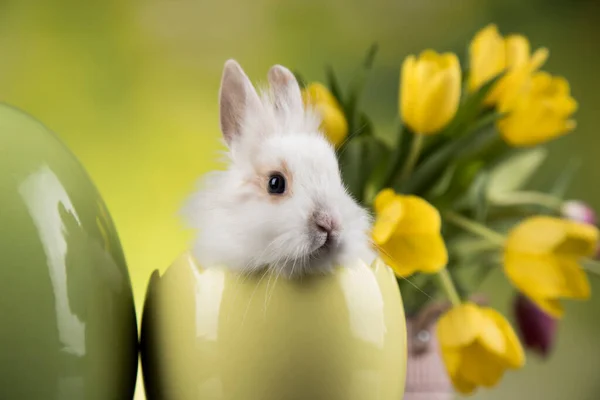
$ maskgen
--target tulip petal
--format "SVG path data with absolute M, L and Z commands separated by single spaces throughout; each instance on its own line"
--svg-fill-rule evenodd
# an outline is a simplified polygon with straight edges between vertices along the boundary
M 441 347 L 441 353 L 442 359 L 453 385 L 457 391 L 463 394 L 470 394 L 476 389 L 476 385 L 464 379 L 460 374 L 461 358 L 461 354 L 459 349 Z
M 403 63 L 401 72 L 400 105 L 400 110 L 404 123 L 414 131 L 421 134 L 431 134 L 439 132 L 452 118 L 456 112 L 460 98 L 461 82 L 460 64 L 456 55 L 449 53 L 439 54 L 429 49 L 420 53 L 418 59 L 413 56 L 407 57 Z
M 549 50 L 546 48 L 538 48 L 533 54 L 531 58 L 530 65 L 530 71 L 533 72 L 537 71 L 542 65 L 544 65 L 547 60 L 549 56 Z
M 480 329 L 482 320 L 482 316 L 478 307 L 474 303 L 466 302 L 459 306 L 455 307 L 448 311 L 439 319 L 437 327 L 437 337 L 442 347 L 457 348 L 468 346 L 476 340 L 480 333 Z
M 418 133 L 425 134 L 437 133 L 449 123 L 456 113 L 459 105 L 461 86 L 461 77 L 460 64 L 455 54 L 446 54 L 441 56 L 440 61 L 447 65 L 430 78 L 428 84 L 423 86 L 423 91 L 421 94 L 421 103 L 417 110 L 416 123 L 418 126 Z
M 437 325 L 437 335 L 443 361 L 453 384 L 458 391 L 465 394 L 473 392 L 477 386 L 493 387 L 498 383 L 507 368 L 515 369 L 524 366 L 524 352 L 516 335 L 507 320 L 498 312 L 490 308 L 481 308 L 471 302 L 466 302 L 451 309 L 440 318 Z
M 505 68 L 506 64 L 505 48 L 504 41 L 495 24 L 490 24 L 478 32 L 474 37 L 469 46 L 469 91 L 473 92 L 478 89 L 485 83 L 502 72 Z
M 536 298 L 530 297 L 531 300 L 543 311 L 549 315 L 556 319 L 561 319 L 564 313 L 564 310 L 559 300 L 555 299 L 543 298 Z
M 335 147 L 339 147 L 343 142 L 347 136 L 348 132 L 348 124 L 342 111 L 330 103 L 319 103 L 316 107 L 316 109 L 319 113 L 322 119 L 321 125 L 320 127 L 327 138 Z
M 542 216 L 537 216 L 526 219 L 510 231 L 506 243 L 506 248 L 514 252 L 523 252 L 531 254 L 545 254 L 549 253 L 557 246 L 564 241 L 567 235 L 568 226 L 565 221 L 557 218 Z
M 564 221 L 566 227 L 567 233 L 565 240 L 556 247 L 555 252 L 562 255 L 566 255 L 576 257 L 589 257 L 595 254 L 599 239 L 599 233 L 598 228 L 590 224 L 582 223 L 574 221 Z
M 460 348 L 446 347 L 441 347 L 441 354 L 448 373 L 451 377 L 455 376 L 459 373 L 459 369 L 461 364 L 461 355 Z
M 303 91 L 303 98 L 306 103 L 315 104 L 322 103 L 326 103 L 339 106 L 338 102 L 333 95 L 326 86 L 322 84 L 317 82 L 313 82 L 306 87 Z
M 504 259 L 504 269 L 507 276 L 517 288 L 521 289 L 526 295 L 535 298 L 557 298 L 565 295 L 568 291 L 565 284 L 565 279 L 561 261 L 550 255 L 532 255 L 524 253 L 506 253 Z
M 562 308 L 558 302 L 558 298 L 588 299 L 590 295 L 590 288 L 587 276 L 576 261 L 565 257 L 541 256 L 532 256 L 521 254 L 505 254 L 505 272 L 510 281 L 525 294 L 538 304 L 542 309 L 557 318 L 562 317 Z
M 476 389 L 476 385 L 468 381 L 459 375 L 455 376 L 451 376 L 451 381 L 455 389 L 460 393 L 464 395 L 468 395 L 472 394 L 475 390 Z
M 565 258 L 561 258 L 559 263 L 564 281 L 563 294 L 562 292 L 561 297 L 581 300 L 585 300 L 590 298 L 591 291 L 589 281 L 586 273 L 575 260 Z
M 440 55 L 435 51 L 431 49 L 424 49 L 419 55 L 419 61 L 425 61 L 427 64 L 429 68 L 431 68 L 435 65 L 439 63 Z
M 532 217 L 522 223 L 511 231 L 506 242 L 504 257 L 504 270 L 510 281 L 525 294 L 558 319 L 562 313 L 562 308 L 558 302 L 558 298 L 587 299 L 590 295 L 590 288 L 587 276 L 577 262 L 579 258 L 594 254 L 599 234 L 597 229 L 591 225 L 552 217 Z
M 506 54 L 507 66 L 510 68 L 520 67 L 525 65 L 529 62 L 530 50 L 530 45 L 528 40 L 525 36 L 521 35 L 508 35 L 505 40 L 506 50 Z
M 480 308 L 481 316 L 481 320 L 480 333 L 477 341 L 489 352 L 499 355 L 502 355 L 505 351 L 506 344 L 503 332 L 497 325 L 494 317 L 490 315 L 486 308 Z
M 541 93 L 546 90 L 547 87 L 551 85 L 552 81 L 552 76 L 549 72 L 541 71 L 533 75 L 531 80 L 532 86 L 532 91 L 535 93 Z
M 441 217 L 438 210 L 427 201 L 417 196 L 407 195 L 409 196 L 402 196 L 402 202 L 405 212 L 398 228 L 407 235 L 418 234 L 439 233 L 441 228 Z
M 320 128 L 327 138 L 335 147 L 339 147 L 348 135 L 348 123 L 346 120 L 345 115 L 339 103 L 327 87 L 320 83 L 315 82 L 308 85 L 302 92 L 303 101 L 305 105 L 310 105 L 321 116 L 321 124 Z
M 397 228 L 399 222 L 402 218 L 404 214 L 404 208 L 400 199 L 396 197 L 389 202 L 378 215 L 374 224 L 372 231 L 372 237 L 376 244 L 381 245 L 385 244 L 390 238 Z
M 462 361 L 460 371 L 461 376 L 468 381 L 488 388 L 496 385 L 503 375 L 506 368 L 504 360 L 495 353 L 490 353 L 480 342 L 476 341 L 462 350 Z
M 416 196 L 410 196 L 396 195 L 392 189 L 384 189 L 376 196 L 375 201 L 376 220 L 371 235 L 382 257 L 398 276 L 405 277 L 419 271 L 427 273 L 434 273 L 444 268 L 448 260 L 448 253 L 441 234 L 441 219 L 438 210 L 426 201 Z
M 381 257 L 386 264 L 393 270 L 395 275 L 402 278 L 406 278 L 418 272 L 418 266 L 414 264 L 403 263 L 398 261 L 397 257 L 393 254 L 391 254 L 386 250 L 380 247 L 379 250 L 381 254 Z
M 563 77 L 554 77 L 546 72 L 536 70 L 547 57 L 546 49 L 539 49 L 530 63 L 520 70 L 516 69 L 525 78 L 524 83 L 517 82 L 507 83 L 508 75 L 503 78 L 490 96 L 496 96 L 498 100 L 498 110 L 508 115 L 496 124 L 502 136 L 507 143 L 516 147 L 524 147 L 533 146 L 554 139 L 567 133 L 574 128 L 573 123 L 565 123 L 577 109 L 577 102 L 571 96 L 568 82 Z M 517 92 L 514 88 L 508 90 L 506 86 L 521 87 Z M 531 74 L 530 78 L 526 78 Z
M 400 82 L 401 86 L 399 91 L 400 95 L 400 99 L 399 103 L 400 109 L 399 111 L 404 123 L 410 126 L 414 125 L 417 104 L 417 100 L 419 97 L 419 83 L 416 79 L 416 75 L 417 61 L 414 55 L 409 55 L 403 62 L 401 70 Z
M 396 195 L 393 189 L 387 188 L 380 191 L 375 198 L 374 203 L 374 208 L 376 213 L 381 213 L 384 208 L 394 199 Z
M 436 54 L 430 50 L 425 50 L 420 55 L 415 67 L 413 78 L 416 86 L 414 94 L 415 98 L 415 106 L 413 111 L 412 120 L 406 121 L 412 129 L 419 134 L 430 133 L 427 128 L 427 120 L 423 118 L 424 108 L 427 107 L 427 95 L 435 81 L 439 79 L 441 72 L 437 62 Z
M 421 271 L 427 273 L 434 273 L 438 272 L 445 267 L 448 258 L 446 248 L 442 238 L 440 234 L 413 234 L 407 235 L 402 232 L 394 234 L 381 248 L 385 251 L 386 260 L 398 276 L 407 276 L 417 271 Z
M 510 368 L 519 368 L 523 366 L 525 362 L 525 357 L 523 349 L 517 336 L 512 327 L 502 314 L 491 308 L 483 308 L 482 311 L 486 316 L 493 320 L 495 324 L 502 333 L 504 340 L 504 350 L 501 355 L 505 360 Z

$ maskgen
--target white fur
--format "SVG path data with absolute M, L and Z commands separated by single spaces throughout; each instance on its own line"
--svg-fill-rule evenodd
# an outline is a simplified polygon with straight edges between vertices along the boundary
M 229 145 L 227 170 L 210 173 L 205 177 L 199 190 L 190 197 L 183 211 L 188 222 L 198 233 L 191 252 L 203 267 L 222 266 L 241 272 L 249 272 L 268 267 L 288 277 L 304 273 L 329 271 L 336 265 L 351 265 L 358 258 L 370 264 L 374 257 L 368 236 L 370 217 L 348 194 L 342 182 L 334 149 L 319 130 L 320 121 L 317 112 L 303 108 L 296 81 L 292 80 L 296 87 L 284 92 L 264 91 L 260 94 L 260 106 L 246 107 L 236 139 Z M 339 245 L 323 257 L 313 257 L 309 218 L 316 208 L 325 209 L 340 221 Z M 247 183 L 256 177 L 260 165 L 279 165 L 283 160 L 290 172 L 292 196 L 271 202 L 265 185 L 263 194 L 257 193 L 260 188 Z

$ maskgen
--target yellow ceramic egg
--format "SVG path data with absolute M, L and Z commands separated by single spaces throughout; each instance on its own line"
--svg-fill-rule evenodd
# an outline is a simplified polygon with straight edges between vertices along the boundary
M 391 269 L 377 259 L 371 266 L 361 262 L 349 267 L 336 269 L 333 274 L 289 280 L 271 275 L 241 276 L 220 268 L 202 269 L 189 254 L 183 254 L 161 277 L 156 270 L 150 280 L 142 322 L 142 360 L 147 399 L 197 400 L 400 400 L 403 396 L 406 365 L 406 329 L 403 305 L 396 280 Z

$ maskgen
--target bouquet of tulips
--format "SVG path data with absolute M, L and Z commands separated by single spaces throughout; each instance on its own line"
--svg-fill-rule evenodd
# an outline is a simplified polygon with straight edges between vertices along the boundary
M 519 369 L 526 361 L 521 341 L 506 318 L 494 309 L 476 304 L 471 297 L 489 271 L 500 269 L 518 292 L 518 310 L 531 308 L 550 321 L 558 320 L 563 314 L 561 299 L 588 299 L 590 291 L 586 270 L 596 251 L 599 234 L 584 203 L 564 200 L 565 193 L 577 167 L 577 162 L 571 159 L 560 175 L 537 191 L 528 186 L 548 154 L 542 145 L 572 131 L 577 103 L 571 96 L 568 80 L 542 71 L 549 52 L 544 47 L 531 51 L 528 39 L 521 35 L 502 36 L 493 23 L 479 31 L 471 41 L 465 61 L 452 53 L 439 53 L 430 49 L 407 57 L 401 66 L 398 121 L 393 145 L 383 139 L 368 116 L 360 108 L 360 95 L 373 64 L 377 47 L 370 48 L 361 68 L 347 87 L 343 89 L 332 69 L 327 68 L 327 83 L 305 82 L 299 74 L 305 101 L 314 104 L 323 116 L 322 128 L 336 148 L 344 180 L 349 190 L 375 217 L 371 238 L 381 256 L 396 273 L 408 315 L 415 313 L 439 294 L 445 295 L 452 306 L 439 318 L 436 330 L 442 358 L 455 389 L 464 394 L 473 393 L 478 386 L 493 387 L 508 369 Z M 528 331 L 524 325 L 522 331 L 525 344 L 535 344 Z M 535 319 L 519 314 L 517 320 L 535 324 Z

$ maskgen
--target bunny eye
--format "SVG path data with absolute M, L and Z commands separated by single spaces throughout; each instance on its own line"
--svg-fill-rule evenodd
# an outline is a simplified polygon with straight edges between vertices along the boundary
M 284 194 L 286 187 L 286 181 L 284 176 L 278 173 L 274 173 L 269 176 L 268 183 L 268 192 L 271 194 Z

